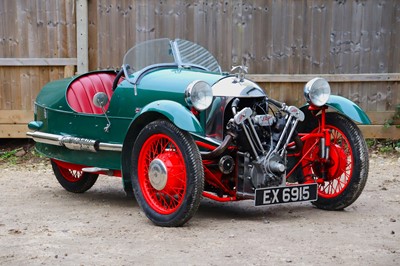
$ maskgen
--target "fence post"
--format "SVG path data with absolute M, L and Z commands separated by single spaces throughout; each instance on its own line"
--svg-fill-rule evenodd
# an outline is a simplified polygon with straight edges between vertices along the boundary
M 88 72 L 88 61 L 89 63 L 88 56 L 88 0 L 76 0 L 76 8 L 77 40 L 77 73 L 81 74 L 87 72 Z

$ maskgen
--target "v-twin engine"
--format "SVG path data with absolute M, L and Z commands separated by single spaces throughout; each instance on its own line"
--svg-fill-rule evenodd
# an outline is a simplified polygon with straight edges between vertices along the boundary
M 237 192 L 247 194 L 253 194 L 255 189 L 283 185 L 286 181 L 286 172 L 287 168 L 286 151 L 287 146 L 295 133 L 295 129 L 298 121 L 304 121 L 304 113 L 296 107 L 292 106 L 286 106 L 285 104 L 266 98 L 253 104 L 252 108 L 247 106 L 238 110 L 240 106 L 240 99 L 236 98 L 232 103 L 232 108 L 233 118 L 227 123 L 227 130 L 236 136 L 236 142 L 239 150 L 237 154 L 238 174 L 238 183 Z M 270 102 L 279 110 L 268 115 L 269 106 Z

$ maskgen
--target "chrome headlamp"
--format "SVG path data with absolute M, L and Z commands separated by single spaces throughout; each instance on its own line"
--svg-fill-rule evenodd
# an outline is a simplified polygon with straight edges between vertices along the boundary
M 323 78 L 318 78 L 318 77 L 313 79 L 308 82 L 307 83 L 304 88 L 304 95 L 306 99 L 307 102 L 315 106 L 319 107 L 325 105 L 328 100 L 330 96 L 331 91 L 329 83 Z
M 211 86 L 206 82 L 204 81 L 197 80 L 188 85 L 185 92 L 185 99 L 187 103 L 191 106 L 193 106 L 196 110 L 201 111 L 205 110 L 206 109 L 211 105 L 213 98 L 213 94 Z

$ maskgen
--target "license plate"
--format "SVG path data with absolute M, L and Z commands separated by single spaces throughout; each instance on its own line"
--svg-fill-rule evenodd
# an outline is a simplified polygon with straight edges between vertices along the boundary
M 317 200 L 317 184 L 308 184 L 306 185 L 299 185 L 280 187 L 273 187 L 258 189 L 256 189 L 255 194 L 255 206 L 266 205 L 278 204 L 294 202 L 309 201 L 313 201 Z

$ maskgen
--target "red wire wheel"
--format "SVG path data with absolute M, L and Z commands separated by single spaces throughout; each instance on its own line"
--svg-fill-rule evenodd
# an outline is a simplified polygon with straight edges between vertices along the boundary
M 51 159 L 51 164 L 55 175 L 58 181 L 63 188 L 70 192 L 77 193 L 82 193 L 90 189 L 94 185 L 98 178 L 98 174 L 87 173 L 82 171 L 83 166 L 59 161 Z
M 331 143 L 329 155 L 329 161 L 325 164 L 326 170 L 325 182 L 318 185 L 318 197 L 331 198 L 340 195 L 349 183 L 352 176 L 353 166 L 353 156 L 351 147 L 349 141 L 340 129 L 327 124 L 327 129 L 331 130 Z M 322 177 L 321 168 L 321 161 L 319 156 L 320 148 L 318 144 L 314 145 L 315 141 L 308 141 L 305 146 L 305 150 L 312 149 L 307 157 L 303 161 L 303 173 L 307 180 L 310 180 L 310 177 Z M 314 132 L 318 130 L 314 130 Z
M 319 140 L 311 139 L 305 142 L 303 149 L 303 154 L 307 154 L 302 163 L 304 180 L 307 182 L 311 180 L 318 180 L 318 195 L 319 199 L 313 203 L 318 207 L 323 209 L 334 210 L 342 209 L 353 203 L 359 196 L 365 185 L 368 174 L 368 150 L 364 139 L 358 127 L 350 120 L 341 114 L 335 113 L 326 113 L 326 129 L 330 130 L 330 139 L 331 143 L 329 153 L 329 158 L 326 162 L 320 158 L 320 149 Z M 326 173 L 324 180 L 323 178 L 322 168 L 325 168 Z M 318 132 L 318 127 L 311 132 L 313 133 Z
M 139 154 L 139 165 L 143 167 L 138 168 L 138 181 L 144 197 L 152 209 L 161 214 L 170 214 L 175 212 L 183 203 L 186 190 L 186 169 L 182 154 L 176 144 L 171 138 L 164 134 L 155 134 L 146 140 Z
M 181 130 L 169 121 L 163 120 L 158 120 L 150 123 L 141 130 L 133 146 L 131 160 L 132 170 L 131 177 L 136 199 L 146 215 L 151 221 L 157 225 L 164 226 L 180 226 L 187 222 L 194 214 L 199 206 L 204 185 L 204 175 L 201 157 L 198 148 L 190 134 Z
M 73 183 L 77 182 L 83 178 L 84 174 L 85 173 L 81 170 L 76 170 L 59 167 L 59 169 L 62 175 L 66 181 Z

